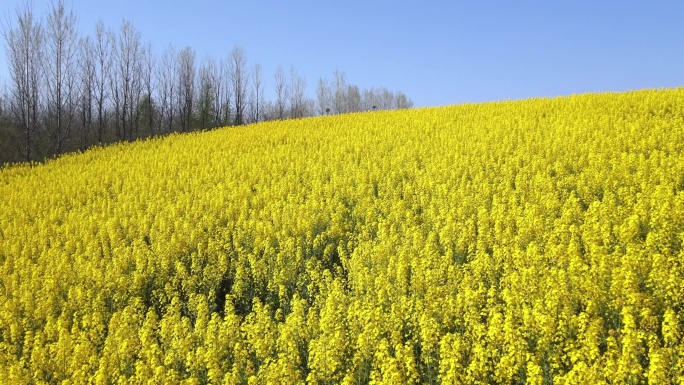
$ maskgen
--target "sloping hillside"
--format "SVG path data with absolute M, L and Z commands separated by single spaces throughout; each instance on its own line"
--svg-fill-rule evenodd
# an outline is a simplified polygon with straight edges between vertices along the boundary
M 84 382 L 229 383 L 485 383 L 664 383 L 684 378 L 684 251 L 684 89 L 601 94 L 345 115 L 267 123 L 116 145 L 67 156 L 42 165 L 9 167 L 0 171 L 0 383 Z

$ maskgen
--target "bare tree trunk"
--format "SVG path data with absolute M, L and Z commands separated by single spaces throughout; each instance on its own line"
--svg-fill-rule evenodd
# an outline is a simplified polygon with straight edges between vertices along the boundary
M 401 92 L 397 92 L 395 95 L 395 105 L 397 109 L 406 109 L 411 108 L 413 107 L 413 103 L 411 99 Z
M 222 87 L 223 88 L 221 104 L 222 116 L 222 126 L 230 125 L 232 110 L 232 101 L 231 99 L 233 90 L 232 87 L 232 83 L 230 80 L 230 63 L 227 59 L 221 61 L 221 76 L 223 80 Z
M 254 113 L 252 119 L 255 122 L 259 122 L 262 114 L 263 102 L 263 78 L 261 65 L 257 63 L 254 66 L 252 73 L 252 81 L 254 97 Z
M 46 38 L 47 48 L 45 60 L 45 71 L 47 75 L 47 83 L 48 97 L 47 104 L 48 112 L 47 123 L 53 142 L 53 152 L 59 154 L 66 150 L 66 146 L 71 138 L 72 125 L 75 112 L 73 108 L 75 104 L 76 62 L 77 49 L 76 18 L 72 10 L 66 10 L 65 0 L 57 0 L 57 4 L 53 4 L 47 20 Z
M 145 102 L 143 99 L 143 86 L 144 88 L 143 75 L 142 50 L 141 48 L 137 59 L 133 67 L 132 82 L 132 90 L 130 114 L 131 128 L 129 131 L 129 141 L 131 141 L 140 137 L 141 110 Z
M 305 106 L 304 104 L 306 84 L 305 80 L 299 76 L 293 65 L 290 69 L 290 101 L 291 111 L 290 116 L 294 118 L 300 118 L 304 116 Z
M 226 124 L 222 121 L 223 111 L 223 98 L 225 98 L 224 91 L 225 86 L 224 85 L 225 79 L 221 64 L 214 66 L 212 74 L 211 73 L 213 86 L 212 91 L 213 91 L 212 100 L 212 110 L 214 114 L 213 120 L 215 126 L 222 126 Z
M 147 119 L 146 123 L 149 134 L 154 135 L 155 108 L 153 96 L 155 92 L 153 78 L 155 63 L 154 53 L 151 44 L 148 43 L 145 47 L 143 51 L 142 80 L 144 84 L 146 95 L 146 100 Z
M 0 97 L 0 165 L 9 162 L 17 161 L 21 158 L 17 157 L 20 152 L 16 151 L 17 142 L 14 129 L 10 125 L 11 120 L 10 97 L 8 88 L 4 78 L 2 79 Z
M 94 82 L 95 90 L 95 96 L 94 96 L 97 112 L 97 127 L 98 143 L 103 143 L 106 126 L 108 121 L 107 106 L 110 95 L 109 88 L 107 85 L 108 81 L 112 76 L 113 40 L 113 36 L 111 32 L 107 32 L 101 20 L 96 24 L 95 47 L 95 78 Z
M 347 87 L 346 98 L 346 106 L 347 112 L 357 112 L 361 111 L 361 95 L 358 86 L 354 85 L 350 85 Z
M 327 80 L 320 78 L 318 82 L 317 89 L 317 93 L 318 113 L 321 115 L 328 114 L 332 105 L 332 92 L 329 85 Z
M 197 117 L 200 130 L 201 129 L 207 129 L 211 125 L 215 124 L 215 122 L 211 122 L 213 115 L 212 113 L 214 88 L 216 88 L 214 81 L 214 74 L 216 65 L 212 59 L 207 57 L 203 61 L 199 70 L 199 81 L 200 83 L 198 91 L 197 110 Z
M 189 130 L 192 123 L 192 118 L 194 98 L 195 66 L 195 52 L 190 47 L 186 47 L 179 53 L 178 62 L 178 99 L 179 115 L 181 126 L 181 130 L 184 132 Z
M 176 109 L 175 104 L 175 89 L 177 61 L 177 55 L 174 47 L 170 44 L 163 52 L 159 66 L 157 66 L 157 90 L 159 94 L 159 106 L 158 131 L 162 131 L 162 124 L 168 133 L 173 130 L 174 117 Z
M 113 85 L 115 94 L 119 99 L 120 104 L 119 117 L 121 126 L 120 138 L 123 140 L 132 140 L 132 134 L 139 96 L 139 73 L 140 51 L 140 34 L 129 21 L 124 20 L 121 27 L 118 43 L 117 58 L 119 81 Z
M 233 90 L 234 99 L 235 115 L 234 125 L 240 125 L 244 124 L 244 113 L 248 90 L 248 76 L 246 66 L 246 57 L 242 48 L 237 46 L 232 49 L 229 59 L 230 65 L 230 78 Z
M 80 78 L 81 88 L 80 93 L 81 131 L 81 142 L 79 147 L 83 149 L 87 148 L 89 141 L 89 135 L 92 130 L 94 90 L 94 86 L 96 70 L 95 65 L 96 57 L 95 52 L 95 47 L 90 37 L 83 38 L 80 43 L 81 53 Z
M 279 66 L 276 71 L 274 78 L 275 78 L 276 106 L 279 120 L 283 120 L 285 117 L 286 105 L 286 101 L 288 97 L 288 91 L 286 83 L 285 74 L 282 66 Z
M 38 127 L 38 114 L 41 77 L 41 54 L 43 47 L 43 33 L 42 26 L 34 17 L 31 3 L 29 2 L 16 8 L 17 25 L 13 28 L 10 22 L 3 26 L 3 34 L 6 46 L 6 51 L 10 72 L 11 82 L 13 86 L 11 109 L 16 121 L 20 124 L 23 133 L 21 146 L 19 150 L 22 156 L 27 162 L 33 158 L 33 139 Z
M 346 100 L 346 75 L 342 72 L 336 70 L 334 73 L 334 105 L 335 112 L 336 114 L 349 112 L 348 111 Z

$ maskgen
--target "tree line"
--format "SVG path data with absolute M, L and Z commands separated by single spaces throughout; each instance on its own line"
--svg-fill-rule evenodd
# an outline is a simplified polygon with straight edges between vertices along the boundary
M 273 75 L 274 100 L 266 100 L 264 74 L 260 63 L 249 64 L 244 48 L 235 45 L 222 60 L 207 56 L 199 60 L 193 47 L 178 49 L 171 43 L 158 53 L 150 43 L 143 41 L 139 30 L 125 19 L 117 30 L 107 27 L 101 20 L 96 24 L 92 34 L 79 34 L 77 14 L 62 0 L 57 0 L 51 4 L 45 19 L 36 16 L 30 1 L 18 6 L 12 17 L 6 17 L 2 27 L 9 77 L 0 91 L 0 164 L 22 161 L 38 161 L 67 152 L 86 149 L 91 146 L 177 132 L 184 132 L 272 120 L 385 109 L 411 108 L 414 104 L 404 93 L 391 91 L 385 88 L 362 89 L 348 82 L 343 71 L 335 71 L 330 79 L 319 78 L 314 99 L 307 95 L 307 81 L 293 66 L 286 70 L 280 65 Z

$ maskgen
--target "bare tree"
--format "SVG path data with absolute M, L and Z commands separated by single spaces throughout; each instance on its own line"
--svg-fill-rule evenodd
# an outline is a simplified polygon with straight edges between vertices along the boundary
M 141 88 L 143 91 L 144 95 L 141 101 L 142 117 L 142 122 L 145 126 L 148 134 L 154 134 L 155 129 L 156 107 L 154 101 L 153 95 L 155 91 L 155 84 L 153 80 L 154 76 L 155 59 L 152 44 L 148 43 L 142 48 L 142 58 L 140 67 L 141 73 L 140 79 L 141 81 Z
M 306 98 L 304 99 L 303 108 L 303 117 L 315 116 L 316 114 L 316 101 L 312 98 Z
M 243 49 L 239 46 L 235 46 L 229 55 L 230 71 L 230 80 L 232 87 L 235 112 L 235 116 L 234 125 L 240 125 L 244 124 L 244 111 L 247 100 L 248 88 L 248 76 L 247 71 L 246 56 Z
M 369 89 L 364 89 L 361 94 L 361 109 L 364 111 L 368 111 L 373 109 L 373 106 L 377 107 L 373 97 L 373 90 L 372 87 L 369 91 Z
M 275 80 L 276 104 L 278 119 L 283 120 L 285 117 L 286 106 L 286 102 L 288 98 L 288 90 L 286 82 L 285 74 L 282 66 L 279 66 L 276 71 L 274 76 Z
M 177 67 L 177 54 L 173 46 L 169 45 L 163 52 L 159 65 L 157 66 L 156 87 L 158 94 L 159 113 L 158 122 L 158 131 L 162 131 L 165 126 L 166 132 L 172 132 L 176 109 L 176 89 Z
M 137 109 L 139 100 L 140 53 L 141 49 L 140 42 L 140 34 L 129 21 L 124 20 L 121 27 L 116 54 L 118 82 L 114 81 L 112 85 L 113 86 L 116 100 L 118 97 L 118 112 L 117 116 L 120 123 L 119 138 L 126 140 L 132 140 L 132 135 L 137 113 Z
M 228 101 L 226 101 L 229 94 L 229 87 L 227 84 L 227 79 L 228 73 L 223 61 L 217 65 L 215 61 L 213 69 L 211 73 L 211 79 L 213 85 L 212 92 L 212 110 L 214 114 L 213 121 L 216 126 L 222 126 L 226 125 L 228 120 L 224 116 L 224 112 L 227 108 Z
M 185 47 L 179 54 L 178 59 L 178 80 L 177 87 L 179 115 L 182 132 L 188 131 L 192 123 L 192 118 L 194 98 L 195 88 L 194 90 L 195 76 L 195 51 L 189 47 Z
M 129 120 L 131 123 L 131 127 L 129 130 L 129 140 L 133 140 L 133 133 L 135 133 L 135 138 L 140 137 L 140 126 L 143 121 L 141 118 L 141 113 L 147 107 L 148 101 L 151 106 L 151 99 L 145 100 L 143 96 L 144 90 L 144 65 L 143 61 L 144 57 L 144 48 L 140 43 L 139 37 L 138 39 L 138 44 L 135 57 L 132 68 L 131 87 L 131 100 L 129 112 Z
M 300 118 L 305 116 L 306 109 L 305 102 L 306 80 L 300 77 L 294 66 L 291 66 L 290 71 L 290 85 L 289 90 L 291 113 L 290 111 L 290 116 L 294 118 Z
M 329 84 L 327 80 L 322 78 L 319 78 L 316 92 L 317 96 L 318 114 L 323 115 L 328 114 L 332 105 L 332 92 Z
M 251 75 L 252 85 L 250 97 L 250 104 L 251 114 L 250 118 L 252 122 L 259 122 L 261 118 L 264 101 L 263 90 L 263 78 L 261 64 L 255 63 Z
M 361 111 L 361 94 L 357 85 L 349 85 L 345 94 L 345 100 L 346 108 L 347 112 L 357 112 Z
M 395 108 L 398 109 L 404 109 L 411 108 L 413 107 L 413 103 L 405 94 L 401 92 L 397 92 L 395 96 Z
M 3 78 L 2 85 L 0 89 L 2 90 L 0 93 L 0 119 L 5 118 L 6 118 L 9 112 L 9 95 L 7 85 L 4 80 Z M 3 120 L 0 124 L 5 123 Z
M 97 117 L 97 128 L 98 142 L 102 143 L 104 139 L 104 134 L 109 117 L 107 109 L 107 105 L 110 97 L 110 87 L 107 85 L 111 77 L 114 41 L 114 35 L 106 30 L 101 20 L 96 24 L 95 39 L 95 54 L 94 98 Z
M 74 117 L 74 109 L 76 93 L 76 62 L 78 49 L 76 27 L 76 17 L 71 9 L 67 11 L 64 0 L 58 0 L 52 6 L 47 19 L 46 32 L 46 54 L 44 64 L 44 70 L 47 75 L 46 81 L 47 89 L 47 127 L 53 142 L 53 151 L 58 154 L 63 152 L 70 139 Z
M 213 115 L 212 110 L 214 104 L 213 100 L 215 84 L 214 83 L 214 74 L 216 71 L 216 65 L 213 59 L 209 57 L 205 57 L 202 61 L 198 72 L 199 82 L 199 86 L 197 98 L 197 117 L 200 130 L 208 128 L 213 124 L 212 119 Z
M 394 104 L 394 93 L 384 88 L 381 90 L 380 97 L 382 108 L 383 109 L 392 109 Z
M 94 90 L 96 75 L 96 47 L 90 37 L 86 37 L 80 40 L 80 63 L 79 67 L 80 77 L 79 105 L 80 121 L 80 148 L 85 149 L 89 143 L 89 136 L 93 127 L 93 102 L 95 98 L 95 88 Z
M 16 8 L 17 25 L 13 26 L 9 21 L 3 25 L 3 35 L 5 40 L 6 54 L 10 71 L 11 82 L 13 86 L 11 106 L 13 116 L 21 127 L 22 134 L 19 140 L 20 145 L 19 152 L 26 161 L 31 160 L 33 155 L 34 137 L 39 125 L 38 118 L 41 82 L 41 55 L 43 43 L 43 33 L 42 26 L 34 17 L 31 3 L 26 3 Z
M 221 76 L 223 80 L 223 92 L 221 106 L 222 104 L 222 125 L 226 125 L 230 124 L 231 120 L 232 112 L 232 105 L 233 89 L 231 79 L 230 62 L 228 58 L 221 61 L 220 70 Z
M 7 83 L 3 80 L 0 89 L 0 164 L 7 162 L 20 161 L 19 154 L 16 147 L 16 132 L 11 125 L 10 95 Z
M 122 133 L 122 121 L 124 120 L 124 116 L 122 112 L 123 101 L 124 99 L 123 94 L 121 67 L 119 61 L 119 47 L 117 43 L 117 38 L 113 31 L 111 32 L 112 44 L 110 48 L 112 64 L 108 76 L 109 89 L 111 94 L 112 108 L 112 116 L 114 124 L 113 128 L 117 138 L 120 140 L 125 140 L 125 131 Z
M 334 107 L 335 113 L 344 113 L 349 112 L 346 101 L 346 93 L 347 89 L 346 84 L 346 77 L 345 73 L 338 70 L 334 71 Z

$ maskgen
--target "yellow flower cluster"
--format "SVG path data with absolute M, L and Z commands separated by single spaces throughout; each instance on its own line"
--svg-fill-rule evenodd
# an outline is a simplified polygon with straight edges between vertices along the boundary
M 265 384 L 558 383 L 682 383 L 684 375 L 684 88 L 601 94 L 335 116 L 265 123 L 116 145 L 66 156 L 41 165 L 19 165 L 0 170 L 0 383 Z

